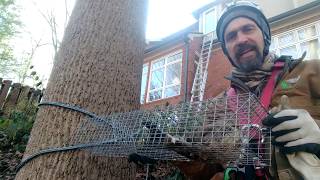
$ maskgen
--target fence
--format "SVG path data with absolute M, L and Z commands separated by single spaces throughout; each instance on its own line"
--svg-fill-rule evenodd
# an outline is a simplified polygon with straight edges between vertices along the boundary
M 2 115 L 9 115 L 11 109 L 12 109 L 20 102 L 25 100 L 29 103 L 32 103 L 39 102 L 41 98 L 43 93 L 42 90 L 32 88 L 28 86 L 25 86 L 19 83 L 14 83 L 10 80 L 4 80 L 0 78 L 1 85 L 0 94 L 0 111 Z

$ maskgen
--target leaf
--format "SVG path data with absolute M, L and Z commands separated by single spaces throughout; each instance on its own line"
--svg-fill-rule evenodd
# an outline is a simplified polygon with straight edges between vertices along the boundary
M 30 75 L 33 76 L 37 74 L 36 71 L 32 71 Z

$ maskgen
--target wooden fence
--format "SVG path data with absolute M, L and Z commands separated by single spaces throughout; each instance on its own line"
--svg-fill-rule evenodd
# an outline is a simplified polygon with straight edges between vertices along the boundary
M 32 88 L 28 86 L 23 86 L 22 84 L 18 83 L 14 83 L 10 80 L 4 80 L 0 78 L 1 85 L 0 94 L 0 110 L 1 114 L 8 115 L 9 112 L 10 114 L 10 110 L 14 108 L 18 103 L 24 100 L 30 103 L 40 102 L 43 93 L 41 90 Z

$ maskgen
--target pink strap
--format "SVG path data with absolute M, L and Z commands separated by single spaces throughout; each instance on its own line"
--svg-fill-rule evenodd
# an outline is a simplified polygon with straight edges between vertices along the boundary
M 276 84 L 276 80 L 277 76 L 283 67 L 284 66 L 284 62 L 277 62 L 276 64 L 275 62 L 274 68 L 270 77 L 265 87 L 262 92 L 261 98 L 260 99 L 261 103 L 264 108 L 268 109 L 271 102 L 271 100 L 272 94 Z
M 283 68 L 284 64 L 283 62 L 279 62 L 275 63 L 274 68 L 268 81 L 264 89 L 263 89 L 260 101 L 262 105 L 265 109 L 268 109 L 271 102 L 271 99 L 274 88 L 276 84 L 276 80 L 277 76 L 282 68 Z M 244 117 L 240 111 L 238 118 L 239 122 L 239 125 L 243 125 L 249 123 L 246 115 Z M 228 98 L 228 104 L 231 109 L 236 112 L 237 104 L 232 98 Z M 261 117 L 254 115 L 249 121 L 253 124 L 261 124 Z M 250 136 L 251 137 L 256 139 L 260 139 L 261 135 L 255 131 L 253 130 L 249 130 Z M 234 88 L 230 88 L 227 92 L 227 96 L 229 97 L 233 97 L 237 94 Z M 262 144 L 259 143 L 258 145 L 262 147 Z M 267 114 L 266 113 L 262 116 L 266 116 Z M 254 110 L 257 111 L 257 109 Z M 261 140 L 257 141 L 260 142 L 260 141 Z
M 228 91 L 227 92 L 227 97 L 235 96 L 236 94 L 236 93 L 235 89 L 231 87 L 231 89 L 230 87 Z
M 283 67 L 284 66 L 284 62 L 277 62 L 274 66 L 274 70 L 273 70 L 271 75 L 265 87 L 262 92 L 261 98 L 260 99 L 261 103 L 264 108 L 268 109 L 270 104 L 273 91 L 276 83 L 276 79 L 278 74 Z M 235 96 L 236 94 L 236 92 L 234 88 L 230 88 L 227 92 L 227 96 Z
M 274 66 L 274 68 L 268 81 L 264 89 L 263 89 L 260 101 L 262 105 L 265 109 L 268 109 L 271 102 L 271 99 L 272 95 L 276 82 L 276 80 L 277 76 L 284 65 L 284 62 L 277 62 Z M 237 107 L 236 102 L 228 98 L 228 104 L 231 109 L 235 111 Z M 230 97 L 236 96 L 237 93 L 236 92 L 234 88 L 230 88 L 227 92 L 227 96 Z M 252 123 L 259 124 L 260 124 L 260 118 L 258 117 L 254 117 L 251 119 Z M 240 122 L 240 123 L 245 124 L 244 122 Z

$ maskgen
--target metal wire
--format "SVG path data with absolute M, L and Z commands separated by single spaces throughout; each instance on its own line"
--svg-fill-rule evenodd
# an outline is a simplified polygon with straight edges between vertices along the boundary
M 246 165 L 265 166 L 269 166 L 271 157 L 270 153 L 271 145 L 271 136 L 270 129 L 263 128 L 259 122 L 268 114 L 253 94 L 242 94 L 235 96 L 226 96 L 207 100 L 201 102 L 185 103 L 160 107 L 152 110 L 141 110 L 124 113 L 119 113 L 110 115 L 103 118 L 87 118 L 81 125 L 77 132 L 72 136 L 71 145 L 84 144 L 101 143 L 101 146 L 88 147 L 87 150 L 93 153 L 100 155 L 116 157 L 128 157 L 129 154 L 136 153 L 154 159 L 164 160 L 185 161 L 197 159 L 210 162 L 233 163 Z

